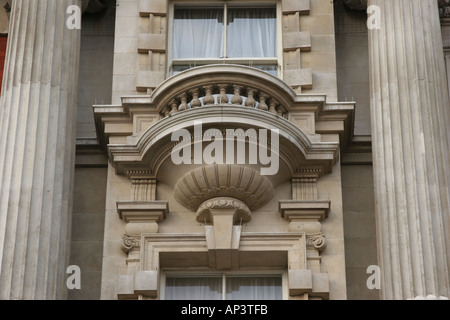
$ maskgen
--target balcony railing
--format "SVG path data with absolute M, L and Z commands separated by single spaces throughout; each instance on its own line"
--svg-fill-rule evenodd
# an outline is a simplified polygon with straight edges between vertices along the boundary
M 287 118 L 287 111 L 285 107 L 279 103 L 279 101 L 265 92 L 249 86 L 219 83 L 195 87 L 186 90 L 170 101 L 161 109 L 161 116 L 166 117 L 175 114 L 179 112 L 195 108 L 208 107 L 219 105 L 232 105 L 238 107 L 244 107 L 257 109 L 269 112 Z

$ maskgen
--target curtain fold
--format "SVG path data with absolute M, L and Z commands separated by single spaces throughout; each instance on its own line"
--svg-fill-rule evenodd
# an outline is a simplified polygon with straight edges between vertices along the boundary
M 281 277 L 227 277 L 226 282 L 226 300 L 282 300 L 282 290 Z
M 226 276 L 225 295 L 225 300 L 282 300 L 282 283 L 281 276 Z M 165 299 L 170 300 L 222 300 L 222 276 L 201 276 L 183 277 L 166 277 L 166 286 Z
M 168 277 L 166 280 L 166 287 L 165 298 L 168 300 L 222 300 L 222 277 Z
M 227 35 L 227 56 L 230 58 L 237 58 L 246 57 L 251 58 L 272 57 L 276 57 L 276 12 L 274 8 L 229 8 L 227 14 L 228 18 Z
M 223 56 L 224 48 L 224 15 L 223 8 L 212 8 L 208 9 L 198 8 L 191 9 L 182 8 L 175 9 L 173 31 L 173 59 L 186 59 L 209 58 L 219 58 Z

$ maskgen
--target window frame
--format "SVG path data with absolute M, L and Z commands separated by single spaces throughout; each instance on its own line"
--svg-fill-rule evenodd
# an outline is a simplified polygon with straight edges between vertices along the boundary
M 189 69 L 194 67 L 212 64 L 237 64 L 250 66 L 257 65 L 275 65 L 277 68 L 277 77 L 283 80 L 283 57 L 282 34 L 282 9 L 280 0 L 248 0 L 243 3 L 239 0 L 230 0 L 226 1 L 220 0 L 200 0 L 194 1 L 188 0 L 186 1 L 176 0 L 170 2 L 169 7 L 168 31 L 167 60 L 167 68 L 166 73 L 168 78 L 173 75 L 173 66 L 178 65 L 190 65 Z M 173 59 L 173 31 L 175 6 L 182 5 L 188 7 L 193 7 L 201 5 L 223 6 L 225 22 L 227 14 L 227 5 L 244 7 L 249 6 L 262 7 L 271 5 L 275 5 L 276 17 L 276 57 L 264 58 L 230 58 L 226 57 L 214 59 L 207 58 L 191 59 Z M 224 53 L 227 49 L 227 26 L 224 22 Z
M 161 270 L 160 283 L 160 300 L 166 300 L 166 279 L 168 276 L 177 277 L 222 277 L 222 300 L 226 300 L 226 282 L 227 276 L 232 277 L 262 277 L 281 276 L 281 287 L 282 295 L 281 300 L 286 300 L 289 298 L 288 277 L 287 270 L 270 270 L 262 269 L 260 270 L 229 270 L 225 271 L 221 270 Z

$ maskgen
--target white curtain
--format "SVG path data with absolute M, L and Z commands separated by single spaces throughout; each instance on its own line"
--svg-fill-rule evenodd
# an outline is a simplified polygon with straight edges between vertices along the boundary
M 170 300 L 222 300 L 222 276 L 217 277 L 166 277 L 166 286 L 165 299 Z
M 227 277 L 226 282 L 226 300 L 282 300 L 282 288 L 281 277 Z
M 227 45 L 227 56 L 230 58 L 251 57 L 276 57 L 276 13 L 275 8 L 228 8 Z
M 175 9 L 173 32 L 173 59 L 217 58 L 223 57 L 224 41 L 223 8 L 213 8 L 209 9 L 195 8 L 191 9 L 183 8 Z
M 225 300 L 282 300 L 282 281 L 280 276 L 226 276 L 226 290 Z M 183 277 L 166 277 L 165 299 L 170 300 L 222 300 L 222 276 L 201 276 Z

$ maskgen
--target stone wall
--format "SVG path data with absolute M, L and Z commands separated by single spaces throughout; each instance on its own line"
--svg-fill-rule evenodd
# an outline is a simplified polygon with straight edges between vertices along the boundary
M 106 104 L 111 102 L 112 82 L 112 73 L 114 44 L 115 6 L 115 0 L 110 0 L 106 9 L 100 13 L 91 14 L 85 13 L 82 20 L 81 45 L 80 66 L 78 91 L 77 140 L 92 140 L 96 141 L 96 136 L 93 113 L 93 105 L 98 104 Z
M 84 13 L 82 23 L 80 66 L 78 94 L 77 135 L 77 146 L 72 224 L 72 234 L 70 264 L 79 266 L 81 270 L 81 290 L 69 290 L 69 300 L 100 300 L 104 226 L 105 214 L 105 203 L 107 184 L 106 180 L 107 172 L 107 159 L 105 153 L 98 146 L 93 114 L 93 104 L 111 103 L 113 53 L 114 49 L 115 0 L 110 0 L 107 7 L 103 12 L 94 14 Z
M 373 175 L 371 161 L 366 157 L 366 165 L 356 164 L 362 160 L 346 163 L 342 168 L 342 184 L 344 219 L 345 250 L 346 262 L 347 289 L 348 299 L 353 300 L 379 299 L 379 290 L 369 290 L 366 285 L 367 278 L 371 275 L 366 273 L 367 267 L 371 265 L 377 265 L 376 228 L 375 229 Z M 366 13 L 362 11 L 354 11 L 349 9 L 340 1 L 335 1 L 335 21 L 338 92 L 339 101 L 356 101 L 354 131 L 355 136 L 371 136 L 368 51 L 368 31 L 366 25 Z
M 336 48 L 338 95 L 339 101 L 356 101 L 354 135 L 370 135 L 370 104 L 369 81 L 368 50 L 368 30 L 366 26 L 366 13 L 363 11 L 353 11 L 349 9 L 341 2 L 335 2 L 335 9 Z
M 367 268 L 371 265 L 377 265 L 377 252 L 374 204 L 373 173 L 371 165 L 346 165 L 342 167 L 342 186 L 344 218 L 344 230 L 347 284 L 347 292 L 349 300 L 368 300 L 379 299 L 379 290 L 375 289 L 371 290 L 367 288 L 366 281 L 371 274 L 366 274 Z

